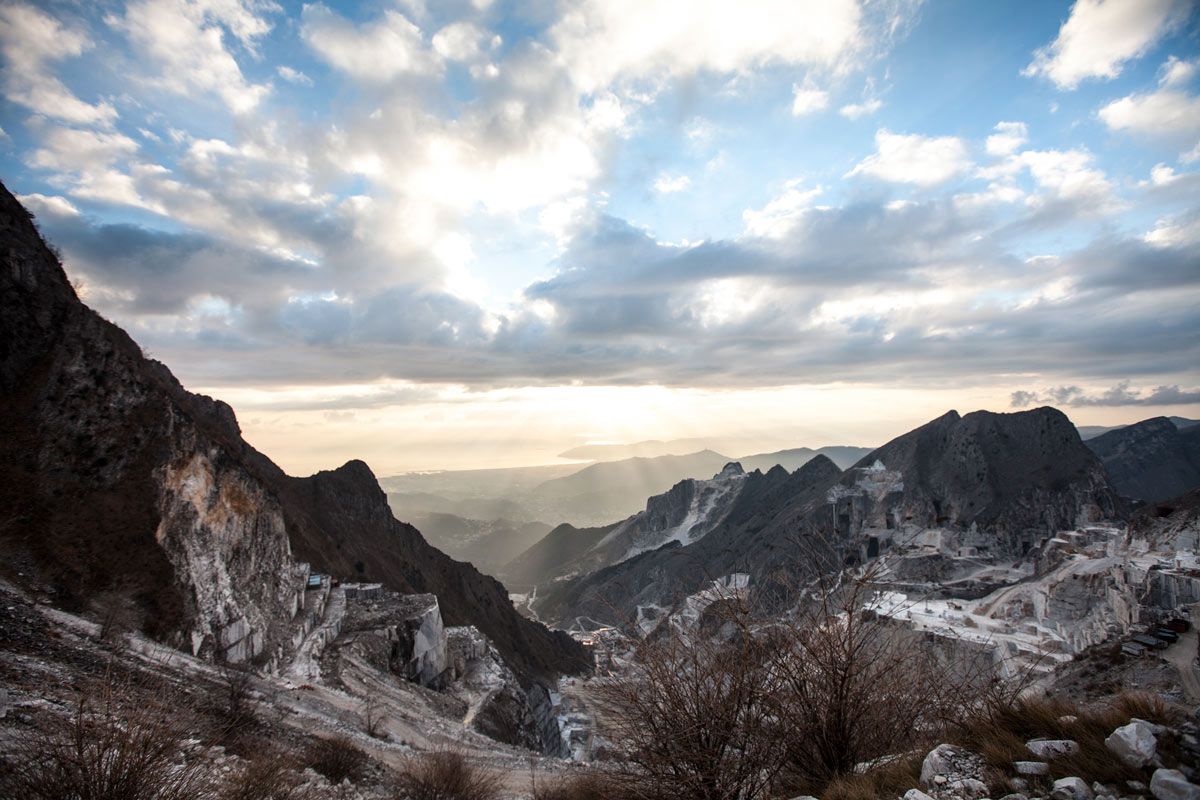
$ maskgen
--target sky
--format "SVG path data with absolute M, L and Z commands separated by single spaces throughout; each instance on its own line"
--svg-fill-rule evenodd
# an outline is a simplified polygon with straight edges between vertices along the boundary
M 1200 8 L 1189 0 L 719 2 L 715 0 L 380 0 L 302 3 L 266 0 L 0 0 L 0 177 L 36 216 L 85 302 L 125 329 L 189 388 L 230 402 L 249 441 L 296 475 L 363 458 L 382 476 L 406 471 L 553 463 L 558 453 L 581 443 L 737 435 L 791 446 L 877 445 L 951 409 L 1013 411 L 1050 403 L 1081 424 L 1123 424 L 1158 415 L 1200 416 Z

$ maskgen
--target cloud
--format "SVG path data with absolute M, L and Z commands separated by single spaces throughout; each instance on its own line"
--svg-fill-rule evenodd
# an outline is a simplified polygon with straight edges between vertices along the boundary
M 1023 75 L 1048 77 L 1059 89 L 1072 90 L 1083 80 L 1091 78 L 1113 79 L 1120 74 L 1126 62 L 1140 57 L 1188 11 L 1188 3 L 1183 0 L 1076 0 L 1069 16 L 1053 42 L 1035 52 L 1033 61 L 1022 71 Z
M 418 75 L 433 74 L 441 70 L 441 59 L 425 45 L 421 29 L 398 11 L 388 9 L 374 22 L 357 26 L 319 2 L 303 7 L 301 37 L 323 60 L 354 78 L 370 82 L 385 83 L 405 74 Z
M 1021 122 L 1000 122 L 995 127 L 997 133 L 989 136 L 986 141 L 986 150 L 990 155 L 1001 156 L 1009 156 L 1029 140 L 1025 123 Z
M 968 158 L 965 143 L 956 137 L 927 137 L 916 134 L 894 134 L 880 128 L 875 137 L 877 151 L 858 164 L 847 176 L 865 175 L 892 182 L 911 183 L 923 186 L 930 186 L 942 183 L 966 171 L 971 164 Z
M 83 32 L 65 26 L 38 9 L 24 3 L 15 2 L 0 5 L 0 50 L 7 64 L 3 81 L 4 94 L 11 101 L 24 106 L 36 113 L 75 124 L 110 126 L 117 116 L 117 110 L 108 102 L 90 104 L 77 97 L 59 79 L 48 72 L 50 63 L 79 56 L 94 45 Z
M 280 77 L 289 82 L 298 85 L 310 87 L 314 85 L 313 80 L 304 73 L 285 65 L 279 65 L 276 70 Z
M 1189 148 L 1196 147 L 1200 153 L 1200 97 L 1190 94 L 1179 87 L 1194 74 L 1197 62 L 1183 62 L 1173 59 L 1164 64 L 1159 89 L 1148 93 L 1135 93 L 1111 102 L 1099 110 L 1098 116 L 1110 129 L 1128 131 L 1138 135 L 1167 140 Z M 1186 153 L 1182 160 L 1193 160 Z
M 806 83 L 804 87 L 793 83 L 792 89 L 793 93 L 792 116 L 800 116 L 821 111 L 829 105 L 829 93 Z
M 659 175 L 654 184 L 654 189 L 661 193 L 673 193 L 686 190 L 690 186 L 691 182 L 689 177 L 685 175 L 672 178 L 664 173 Z
M 842 106 L 839 110 L 839 114 L 851 120 L 856 120 L 864 116 L 873 114 L 883 107 L 882 101 L 875 99 L 869 99 L 860 104 L 849 104 Z
M 1105 406 L 1147 406 L 1184 405 L 1200 403 L 1200 388 L 1189 390 L 1181 390 L 1178 385 L 1160 386 L 1153 389 L 1130 389 L 1131 381 L 1124 381 L 1099 393 L 1090 393 L 1077 386 L 1062 386 L 1036 391 L 1021 390 L 1011 393 L 1011 406 L 1019 408 L 1041 403 L 1074 407 Z
M 218 95 L 234 114 L 244 114 L 254 109 L 269 93 L 269 86 L 247 82 L 235 57 L 225 45 L 224 31 L 229 31 L 249 53 L 254 54 L 257 39 L 269 32 L 272 27 L 266 16 L 281 10 L 275 3 L 264 0 L 138 0 L 127 4 L 123 17 L 112 15 L 105 18 L 110 26 L 125 33 L 134 47 L 142 51 L 158 68 L 152 82 L 178 94 L 187 95 L 198 91 Z
M 549 38 L 580 91 L 591 92 L 610 86 L 616 81 L 685 76 L 702 72 L 735 73 L 770 65 L 805 65 L 834 68 L 864 47 L 863 11 L 854 0 L 832 0 L 817 4 L 780 4 L 763 0 L 705 0 L 699 4 L 678 0 L 642 0 L 636 3 L 587 0 L 572 6 L 550 30 Z

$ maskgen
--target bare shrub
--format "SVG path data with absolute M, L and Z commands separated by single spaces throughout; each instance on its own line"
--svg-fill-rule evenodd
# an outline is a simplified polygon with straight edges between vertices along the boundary
M 875 571 L 845 572 L 785 597 L 784 611 L 772 614 L 738 596 L 715 601 L 696 631 L 662 629 L 640 646 L 633 668 L 623 677 L 597 684 L 602 730 L 623 752 L 625 786 L 645 797 L 753 800 L 778 792 L 817 794 L 841 778 L 840 791 L 849 797 L 872 791 L 873 781 L 856 775 L 855 766 L 937 743 L 957 721 L 982 706 L 992 668 L 990 658 L 949 657 L 927 637 L 870 610 L 878 587 Z
M 535 780 L 532 796 L 533 800 L 635 800 L 637 796 L 630 793 L 629 788 L 620 781 L 619 777 L 594 770 L 587 770 L 559 776 L 544 781 L 539 785 Z
M 629 792 L 653 793 L 653 797 L 707 800 L 749 800 L 763 796 L 781 766 L 786 743 L 775 734 L 775 704 L 768 652 L 757 638 L 743 634 L 730 641 L 671 633 L 644 643 L 630 672 L 622 678 L 598 683 L 596 688 L 605 736 L 621 749 L 626 768 L 619 779 Z
M 453 751 L 438 751 L 409 759 L 402 769 L 398 780 L 399 788 L 398 797 L 407 800 L 491 800 L 498 797 L 501 785 L 501 777 L 472 764 L 460 753 Z
M 139 627 L 140 617 L 139 609 L 127 590 L 114 590 L 103 591 L 94 598 L 92 605 L 100 623 L 99 638 L 102 642 L 119 643 L 124 634 L 134 631 Z
M 987 658 L 950 657 L 929 637 L 870 610 L 878 587 L 872 572 L 856 576 L 845 573 L 835 585 L 821 584 L 808 600 L 766 633 L 773 641 L 771 667 L 782 737 L 787 740 L 787 783 L 820 787 L 839 777 L 852 774 L 857 764 L 931 744 L 944 737 L 954 722 L 975 712 L 992 668 Z
M 387 734 L 384 727 L 387 719 L 383 711 L 383 705 L 376 696 L 363 701 L 361 715 L 365 732 L 373 738 L 386 738 Z
M 219 793 L 220 800 L 316 800 L 315 793 L 305 788 L 303 778 L 296 770 L 296 765 L 292 760 L 277 753 L 262 753 L 253 758 L 227 782 Z
M 191 800 L 202 796 L 209 787 L 207 762 L 194 754 L 180 756 L 192 723 L 189 702 L 162 690 L 154 691 L 140 690 L 130 681 L 118 680 L 110 673 L 105 680 L 80 696 L 68 716 L 47 719 L 42 727 L 14 751 L 6 754 L 0 774 L 0 796 L 38 800 Z
M 337 784 L 348 778 L 353 782 L 358 778 L 366 762 L 366 755 L 347 738 L 343 737 L 317 738 L 306 748 L 304 757 L 305 765 L 322 775 L 333 784 Z

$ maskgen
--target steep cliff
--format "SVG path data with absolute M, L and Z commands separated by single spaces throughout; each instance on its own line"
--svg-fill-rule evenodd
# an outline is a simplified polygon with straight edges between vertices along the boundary
M 165 366 L 147 359 L 128 335 L 81 304 L 56 257 L 41 240 L 29 215 L 5 188 L 0 187 L 0 499 L 6 509 L 0 523 L 0 539 L 8 554 L 0 568 L 75 611 L 114 595 L 133 601 L 145 630 L 176 645 L 235 661 L 270 653 L 288 641 L 286 626 L 298 608 L 307 571 L 292 558 L 311 561 L 316 569 L 350 577 L 364 573 L 399 591 L 437 593 L 448 622 L 476 624 L 526 678 L 579 666 L 582 651 L 575 643 L 517 615 L 500 584 L 432 549 L 412 527 L 395 521 L 371 472 L 361 461 L 307 478 L 291 478 L 243 441 L 232 410 L 224 403 L 186 392 Z
M 1113 483 L 1123 495 L 1150 503 L 1164 501 L 1200 484 L 1200 425 L 1180 429 L 1167 417 L 1156 417 L 1091 438 L 1085 443 L 1103 462 Z
M 7 515 L 0 533 L 13 556 L 4 563 L 32 579 L 65 608 L 79 610 L 101 597 L 132 600 L 147 630 L 195 652 L 207 649 L 236 662 L 257 654 L 272 645 L 272 623 L 291 618 L 302 590 L 303 576 L 296 573 L 279 503 L 231 443 L 240 441 L 232 412 L 224 403 L 186 394 L 165 367 L 148 360 L 124 332 L 80 303 L 54 255 L 45 247 L 24 210 L 6 190 L 0 192 L 0 229 L 4 241 L 0 279 L 0 486 Z

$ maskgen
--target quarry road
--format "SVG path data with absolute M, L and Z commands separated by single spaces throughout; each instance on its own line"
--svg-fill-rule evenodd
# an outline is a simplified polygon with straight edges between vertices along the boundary
M 346 608 L 345 592 L 340 586 L 331 589 L 322 620 L 305 638 L 297 650 L 292 662 L 283 673 L 285 677 L 297 683 L 309 683 L 320 677 L 320 669 L 316 660 L 326 645 L 338 635 Z

